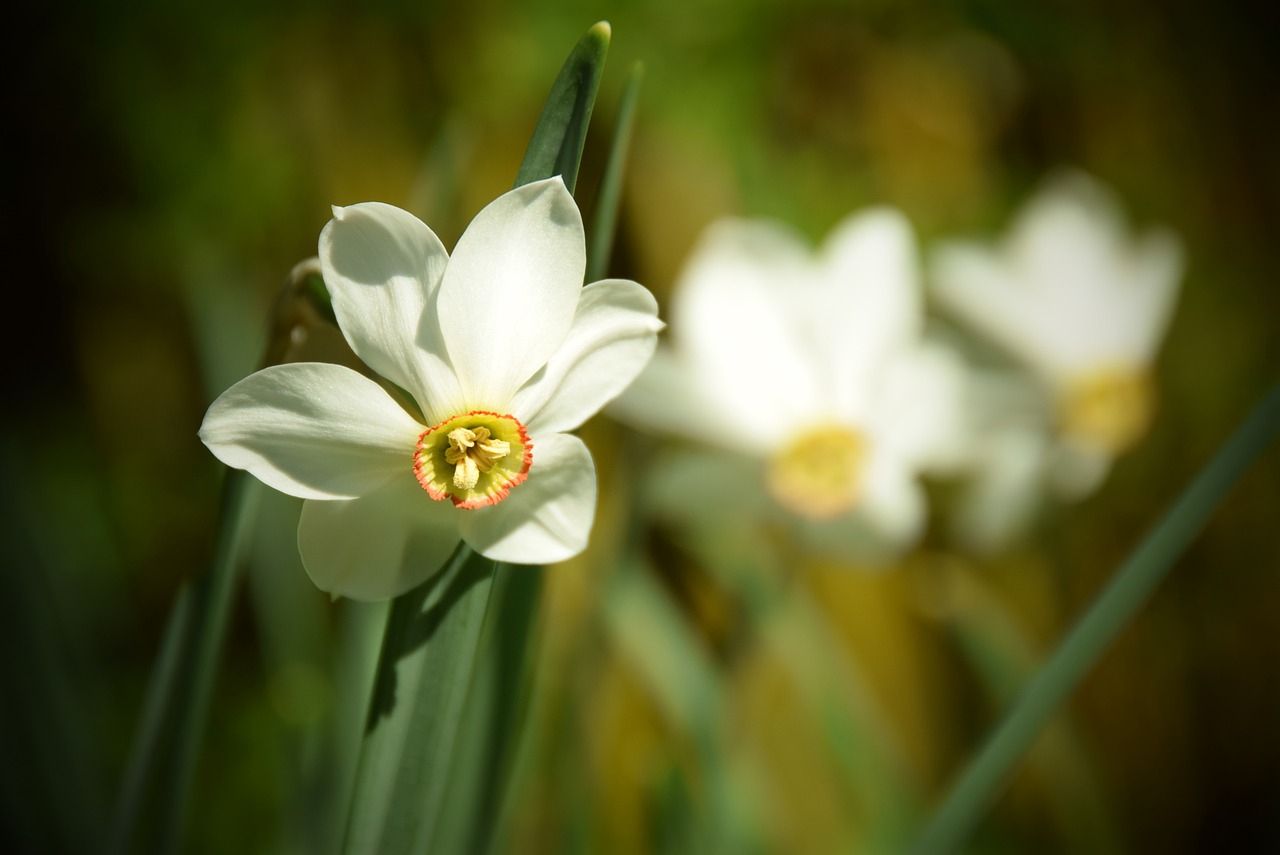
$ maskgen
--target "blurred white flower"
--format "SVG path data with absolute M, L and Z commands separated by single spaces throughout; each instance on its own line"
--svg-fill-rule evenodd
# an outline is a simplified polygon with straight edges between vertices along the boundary
M 939 246 L 932 270 L 937 298 L 957 315 L 1002 346 L 1035 373 L 1051 393 L 1059 432 L 1068 443 L 1083 453 L 1110 458 L 1132 446 L 1148 429 L 1155 405 L 1150 368 L 1172 312 L 1181 273 L 1181 251 L 1176 239 L 1169 231 L 1157 228 L 1135 239 L 1127 233 L 1118 202 L 1105 187 L 1082 173 L 1068 172 L 1051 179 L 1017 219 L 999 247 L 959 242 Z
M 971 382 L 967 417 L 972 438 L 967 465 L 970 483 L 957 508 L 958 530 L 971 547 L 998 548 L 1030 520 L 1047 495 L 1073 501 L 1095 490 L 1105 478 L 1114 458 L 1131 447 L 1147 432 L 1155 407 L 1152 365 L 1172 312 L 1181 273 L 1181 248 L 1172 234 L 1160 228 L 1133 239 L 1126 230 L 1118 202 L 1104 186 L 1080 172 L 1065 172 L 1051 178 L 1023 210 L 1000 245 L 994 247 L 968 242 L 942 243 L 933 257 L 934 294 L 956 315 L 1001 346 L 1030 373 L 1021 377 L 1007 371 L 978 371 Z
M 405 402 L 358 372 L 333 364 L 297 363 L 266 368 L 232 386 L 211 405 L 200 431 L 201 439 L 222 462 L 249 472 L 276 490 L 305 499 L 297 536 L 304 565 L 317 586 L 336 595 L 369 600 L 397 596 L 434 574 L 462 539 L 487 558 L 517 563 L 548 563 L 568 559 L 585 548 L 594 515 L 596 482 L 592 459 L 582 441 L 568 434 L 620 392 L 651 358 L 660 324 L 653 295 L 634 282 L 613 279 L 581 287 L 586 263 L 580 211 L 558 177 L 511 190 L 479 212 L 450 255 L 427 225 L 403 210 L 376 202 L 337 208 L 319 238 L 319 259 L 339 325 L 351 348 L 371 369 L 413 397 Z
M 923 321 L 917 257 L 910 225 L 898 212 L 882 208 L 851 216 L 839 225 L 816 254 L 797 234 L 778 223 L 730 219 L 711 225 L 698 244 L 673 291 L 671 347 L 660 348 L 644 374 L 609 410 L 621 419 L 695 440 L 703 448 L 737 453 L 679 457 L 668 473 L 675 502 L 685 497 L 690 514 L 707 516 L 786 509 L 811 544 L 840 554 L 865 554 L 867 546 L 899 548 L 920 534 L 926 503 L 916 475 L 925 468 L 943 464 L 954 450 L 956 414 L 962 368 L 947 348 L 922 342 Z M 750 473 L 729 461 L 755 461 Z

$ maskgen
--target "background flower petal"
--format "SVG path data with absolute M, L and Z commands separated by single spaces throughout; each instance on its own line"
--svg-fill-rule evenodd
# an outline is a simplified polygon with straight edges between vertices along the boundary
M 1173 314 L 1182 276 L 1183 261 L 1181 244 L 1175 234 L 1166 229 L 1156 228 L 1136 240 L 1126 259 L 1127 263 L 1118 274 L 1126 278 L 1124 313 L 1127 321 L 1125 332 L 1126 356 L 1143 365 L 1153 362 Z
M 461 237 L 446 269 L 438 300 L 440 321 L 451 360 L 470 407 L 506 411 L 516 390 L 549 360 L 570 330 L 585 274 L 585 241 L 580 212 L 559 177 L 518 187 L 493 201 L 478 214 Z
M 363 497 L 344 501 L 305 501 L 298 529 L 298 545 L 306 571 L 317 587 L 332 594 L 358 600 L 383 600 L 406 592 L 439 571 L 459 543 L 458 512 L 450 503 L 433 501 L 411 475 L 395 479 Z
M 835 226 L 820 252 L 822 271 L 807 281 L 808 296 L 797 301 L 797 308 L 805 313 L 804 324 L 810 331 L 816 369 L 822 378 L 822 387 L 835 397 L 831 405 L 844 416 L 863 419 L 872 403 L 864 393 L 879 382 L 878 374 L 901 349 L 914 347 L 922 331 L 923 313 L 919 265 L 913 232 L 905 216 L 890 207 L 876 207 L 854 214 Z
M 346 367 L 321 363 L 298 363 L 266 368 L 233 385 L 210 406 L 199 432 L 200 439 L 226 465 L 245 470 L 276 490 L 298 497 L 312 499 L 354 498 L 369 492 L 399 473 L 411 473 L 413 449 L 422 427 L 375 382 Z
M 334 217 L 321 232 L 319 250 L 323 273 L 340 327 L 353 350 L 373 370 L 411 393 L 431 424 L 458 410 L 463 402 L 441 338 L 434 307 L 436 294 L 448 261 L 447 252 L 432 230 L 410 213 L 385 203 L 368 202 L 334 209 Z
M 463 539 L 480 553 L 495 560 L 524 564 L 551 563 L 569 559 L 586 547 L 595 512 L 596 476 L 590 453 L 580 439 L 565 433 L 534 437 L 533 463 L 527 481 L 513 489 L 508 497 L 496 505 L 466 512 L 458 519 Z
M 927 515 L 927 507 L 924 492 L 908 464 L 889 455 L 874 455 L 868 471 L 862 499 L 856 513 L 866 519 L 885 540 L 900 550 L 911 546 L 922 535 Z
M 587 285 L 582 291 L 572 326 L 564 341 L 545 367 L 517 392 L 511 404 L 512 410 L 533 433 L 557 433 L 577 427 L 617 396 L 635 379 L 652 357 L 662 323 L 657 319 L 658 303 L 649 291 L 635 282 L 623 280 L 607 280 Z
M 749 430 L 756 445 L 767 445 L 785 436 L 793 425 L 821 413 L 827 406 L 817 384 L 806 334 L 793 323 L 798 284 L 810 275 L 809 249 L 795 232 L 775 222 L 726 219 L 713 224 L 703 235 L 676 284 L 672 299 L 672 346 L 697 389 L 720 415 L 715 430 Z
M 935 295 L 951 313 L 1051 381 L 1069 371 L 1073 361 L 1071 335 L 1063 332 L 1066 327 L 1048 322 L 1045 313 L 1039 310 L 1030 286 L 1014 279 L 1002 257 L 986 247 L 970 242 L 953 242 L 941 245 L 934 253 L 932 267 Z
M 867 421 L 877 443 L 888 446 L 894 455 L 910 462 L 913 468 L 949 471 L 960 467 L 973 441 L 965 421 L 965 405 L 969 370 L 958 352 L 947 344 L 927 338 L 909 350 L 904 350 L 884 365 L 874 409 Z
M 781 434 L 775 422 L 761 418 L 732 420 L 710 400 L 696 381 L 687 363 L 668 348 L 659 346 L 645 368 L 623 394 L 606 406 L 606 410 L 611 416 L 641 430 L 671 434 L 716 447 L 726 448 L 757 457 L 768 453 L 780 440 Z

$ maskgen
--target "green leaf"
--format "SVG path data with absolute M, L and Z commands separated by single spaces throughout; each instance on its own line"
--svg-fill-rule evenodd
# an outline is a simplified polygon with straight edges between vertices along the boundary
M 169 616 L 157 661 L 154 668 L 119 792 L 107 853 L 123 853 L 129 851 L 147 787 L 155 773 L 157 754 L 164 738 L 166 722 L 170 719 L 179 680 L 179 670 L 184 648 L 189 643 L 193 606 L 192 589 L 185 585 L 180 591 Z
M 537 660 L 530 638 L 537 611 L 543 568 L 525 566 L 501 567 L 497 570 L 464 719 L 459 736 L 443 823 L 430 851 L 449 852 L 486 852 L 492 841 L 504 794 L 512 777 L 517 748 L 521 746 L 534 679 L 532 664 Z
M 1256 408 L 1130 557 L 1056 650 L 970 764 L 915 843 L 912 852 L 922 855 L 955 851 L 975 825 L 995 793 L 1046 726 L 1050 718 L 1143 605 L 1239 478 L 1280 432 L 1280 386 L 1276 387 Z
M 494 563 L 462 545 L 441 573 L 393 601 L 389 614 L 368 716 L 345 842 L 346 853 L 396 853 L 428 851 L 441 818 L 441 809 L 448 793 L 454 750 L 466 703 L 494 575 Z
M 611 35 L 610 25 L 600 22 L 591 27 L 579 42 L 564 64 L 556 79 L 534 131 L 516 179 L 516 187 L 560 174 L 570 192 L 574 190 L 589 123 L 596 96 Z
M 586 280 L 592 282 L 605 278 L 611 253 L 621 199 L 623 179 L 629 150 L 642 75 L 642 66 L 638 63 L 634 66 L 620 101 L 613 140 L 597 197 L 589 250 Z
M 158 804 L 153 823 L 148 823 L 149 848 L 162 852 L 179 852 L 186 808 L 197 765 L 238 573 L 238 567 L 245 535 L 256 508 L 260 485 L 243 471 L 229 470 L 224 481 L 220 519 L 212 566 L 193 585 L 181 592 L 171 615 L 128 763 L 114 822 L 110 852 L 126 852 L 141 820 L 148 793 L 154 792 Z

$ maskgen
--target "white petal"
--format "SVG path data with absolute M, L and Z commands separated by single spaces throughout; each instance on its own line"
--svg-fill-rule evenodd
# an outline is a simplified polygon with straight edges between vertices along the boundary
M 1028 279 L 1028 287 L 1039 288 L 1047 276 L 1088 271 L 1091 275 L 1080 278 L 1065 292 L 1106 288 L 1122 246 L 1124 224 L 1119 201 L 1109 189 L 1090 176 L 1077 170 L 1063 170 L 1046 179 L 1029 202 L 1024 206 L 1011 228 L 1005 247 L 1016 270 Z
M 885 363 L 873 409 L 867 421 L 875 436 L 873 441 L 889 445 L 894 455 L 922 468 L 948 469 L 958 466 L 968 450 L 969 437 L 964 423 L 967 377 L 965 364 L 953 349 L 937 341 L 927 341 L 912 349 L 904 351 Z
M 1107 189 L 1083 175 L 1076 173 L 1048 182 L 1026 208 L 1005 244 L 1008 271 L 1035 311 L 1028 320 L 1030 337 L 1039 362 L 1052 362 L 1059 374 L 1087 371 L 1099 363 L 1122 358 L 1129 327 L 1129 313 L 1120 310 L 1130 283 L 1124 282 L 1124 234 L 1118 205 Z
M 791 304 L 796 298 L 796 287 L 812 274 L 808 249 L 795 233 L 774 222 L 731 220 L 715 222 L 703 235 L 679 279 L 673 292 L 672 329 L 675 350 L 696 387 L 706 396 L 724 424 L 758 425 L 779 435 L 787 434 L 792 424 L 813 417 L 827 406 L 813 369 L 814 357 L 804 330 L 795 322 Z
M 969 548 L 988 553 L 998 550 L 1023 531 L 1042 507 L 1049 450 L 1044 425 L 1015 425 L 992 428 L 984 433 L 975 451 L 974 468 L 960 495 L 952 525 L 954 535 Z
M 583 288 L 573 324 L 565 340 L 545 367 L 517 392 L 511 404 L 511 411 L 534 433 L 556 433 L 573 429 L 597 412 L 631 383 L 652 357 L 662 323 L 657 319 L 658 305 L 650 292 L 635 282 L 620 280 L 605 280 Z
M 482 554 L 495 560 L 523 564 L 555 563 L 573 557 L 586 547 L 595 512 L 596 480 L 593 462 L 585 445 L 576 437 L 564 434 L 534 436 L 533 461 L 526 482 L 512 489 L 508 497 L 495 505 L 462 512 L 459 523 L 464 540 Z
M 913 234 L 906 217 L 891 208 L 875 208 L 847 218 L 832 231 L 823 248 L 824 265 L 821 276 L 815 276 L 812 295 L 798 302 L 813 328 L 813 342 L 824 385 L 836 398 L 834 404 L 842 415 L 855 418 L 864 417 L 869 403 L 864 394 L 884 364 L 897 350 L 914 344 L 920 335 L 923 317 L 919 267 Z
M 347 367 L 318 363 L 297 363 L 266 368 L 233 385 L 210 406 L 199 432 L 200 438 L 220 460 L 233 468 L 245 469 L 269 486 L 293 496 L 311 499 L 353 498 L 367 493 L 397 475 L 412 471 L 413 451 L 422 428 L 377 384 Z
M 585 268 L 585 238 L 579 210 L 559 177 L 519 187 L 498 198 L 479 213 L 461 237 L 447 266 L 438 301 L 440 321 L 450 356 L 470 407 L 507 412 L 514 392 L 551 358 L 569 331 L 579 299 Z
M 1173 312 L 1182 273 L 1182 253 L 1180 244 L 1175 235 L 1164 229 L 1150 232 L 1134 246 L 1125 271 L 1129 279 L 1128 286 L 1131 319 L 1126 332 L 1126 343 L 1131 350 L 1131 357 L 1137 365 L 1148 365 L 1153 361 Z
M 612 417 L 641 430 L 672 434 L 696 441 L 709 447 L 734 450 L 757 457 L 767 454 L 787 437 L 783 421 L 764 418 L 734 419 L 718 408 L 698 383 L 691 368 L 667 348 L 659 347 L 646 367 L 622 395 L 607 406 L 606 410 Z
M 898 548 L 904 548 L 915 542 L 922 534 L 927 512 L 924 493 L 911 471 L 903 462 L 884 456 L 877 456 L 881 459 L 873 460 L 868 476 L 863 500 L 858 510 L 884 539 Z
M 412 214 L 389 205 L 370 202 L 334 209 L 334 217 L 321 232 L 319 250 L 323 273 L 339 325 L 352 348 L 369 367 L 411 393 L 431 424 L 457 412 L 464 403 L 440 335 L 434 300 L 449 258 L 437 236 Z
M 933 258 L 934 292 L 946 307 L 965 322 L 1035 370 L 1051 383 L 1074 370 L 1077 330 L 1053 316 L 1053 310 L 1039 304 L 1030 284 L 1013 279 L 1002 259 L 990 250 L 972 243 L 957 242 L 940 245 Z
M 351 501 L 305 501 L 298 528 L 298 545 L 306 571 L 318 588 L 334 595 L 359 600 L 379 600 L 391 598 L 410 590 L 440 570 L 460 541 L 457 523 L 460 512 L 447 502 L 433 501 L 412 476 L 398 478 L 366 496 Z
M 1106 187 L 1079 172 L 1054 177 L 1023 209 L 997 255 L 969 248 L 944 250 L 938 259 L 939 296 L 979 329 L 991 336 L 1056 386 L 1100 368 L 1139 367 L 1150 362 L 1170 314 L 1181 265 L 1177 244 L 1169 235 L 1158 234 L 1134 246 L 1129 240 L 1117 200 Z

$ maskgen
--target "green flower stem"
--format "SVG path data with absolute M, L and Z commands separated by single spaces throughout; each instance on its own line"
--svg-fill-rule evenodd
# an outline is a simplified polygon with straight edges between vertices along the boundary
M 1276 387 L 1258 406 L 1127 561 L 1028 686 L 1007 717 L 988 740 L 915 843 L 913 852 L 920 855 L 953 851 L 974 827 L 992 796 L 1043 729 L 1047 721 L 1152 593 L 1237 480 L 1280 432 L 1280 386 Z

